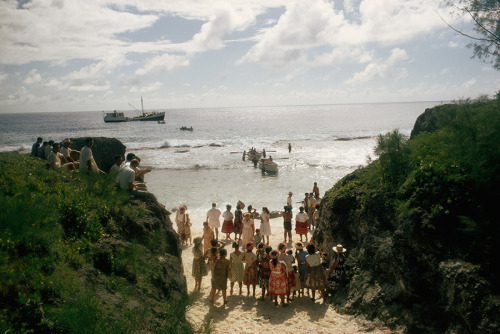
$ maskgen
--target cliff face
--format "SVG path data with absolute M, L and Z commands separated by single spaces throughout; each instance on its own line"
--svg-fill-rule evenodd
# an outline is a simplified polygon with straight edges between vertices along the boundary
M 360 313 L 393 327 L 401 327 L 407 332 L 422 333 L 500 333 L 500 299 L 498 295 L 498 285 L 489 258 L 472 257 L 469 250 L 475 249 L 466 238 L 465 225 L 453 226 L 454 217 L 463 218 L 460 203 L 478 203 L 482 216 L 470 216 L 468 222 L 474 222 L 473 227 L 483 224 L 479 217 L 486 217 L 486 205 L 482 198 L 474 200 L 470 194 L 461 202 L 455 205 L 455 197 L 439 193 L 439 189 L 433 185 L 441 183 L 440 175 L 432 175 L 432 184 L 420 183 L 418 190 L 426 189 L 435 192 L 436 198 L 448 196 L 449 212 L 438 206 L 432 206 L 433 199 L 424 196 L 430 207 L 443 209 L 441 224 L 431 228 L 423 227 L 422 220 L 436 221 L 437 214 L 424 207 L 405 208 L 411 215 L 401 215 L 397 205 L 408 205 L 405 199 L 415 200 L 415 195 L 400 192 L 366 185 L 366 175 L 375 176 L 374 168 L 365 175 L 366 170 L 360 169 L 345 177 L 326 193 L 321 203 L 319 224 L 313 236 L 313 242 L 333 256 L 332 247 L 339 243 L 348 249 L 347 256 L 348 279 L 345 285 L 338 289 L 331 300 L 340 310 L 350 313 Z M 413 137 L 420 133 L 437 131 L 443 119 L 437 116 L 443 109 L 451 106 L 441 107 L 429 110 L 419 117 L 412 133 Z M 415 182 L 416 174 L 412 174 L 409 182 Z M 471 259 L 481 260 L 474 264 Z

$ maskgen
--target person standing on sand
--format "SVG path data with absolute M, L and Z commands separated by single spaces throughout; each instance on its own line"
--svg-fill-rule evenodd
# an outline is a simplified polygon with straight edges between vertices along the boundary
M 226 233 L 226 240 L 230 239 L 230 234 L 235 231 L 234 230 L 234 226 L 233 221 L 234 216 L 231 211 L 231 205 L 226 205 L 226 211 L 222 214 L 224 222 L 223 221 L 222 229 L 222 233 Z
M 317 182 L 314 182 L 312 194 L 313 192 L 315 199 L 319 199 L 320 193 L 318 185 L 317 187 Z
M 306 257 L 308 254 L 304 249 L 303 250 L 304 246 L 302 242 L 297 242 L 295 245 L 296 250 L 295 257 L 298 265 L 299 275 L 300 285 L 301 287 L 299 293 L 299 297 L 302 292 L 302 296 L 304 296 L 304 283 L 306 271 Z
M 247 297 L 250 293 L 250 285 L 254 286 L 253 287 L 253 297 L 255 297 L 255 289 L 257 281 L 257 266 L 258 262 L 257 259 L 257 255 L 252 251 L 254 246 L 252 241 L 246 244 L 246 251 L 244 254 L 245 268 L 243 282 L 247 287 Z
M 212 203 L 212 207 L 207 213 L 207 221 L 210 228 L 215 229 L 215 239 L 219 240 L 218 239 L 218 229 L 220 226 L 220 218 L 221 214 L 220 210 L 216 208 L 216 203 Z
M 216 290 L 222 291 L 223 301 L 224 304 L 227 304 L 226 289 L 227 291 L 227 281 L 231 274 L 231 265 L 230 261 L 226 259 L 227 253 L 226 249 L 221 249 L 219 253 L 219 259 L 215 260 L 212 266 L 212 286 L 210 296 L 210 303 L 213 304 Z
M 284 297 L 288 295 L 289 290 L 288 287 L 286 269 L 284 262 L 278 260 L 278 251 L 274 250 L 270 253 L 271 259 L 269 264 L 271 271 L 269 281 L 269 293 L 272 300 L 274 300 L 275 305 L 278 305 L 278 296 L 280 296 L 281 302 L 282 307 L 288 306 L 284 301 Z
M 303 202 L 303 206 L 305 210 L 306 214 L 308 211 L 308 207 L 309 193 L 305 193 L 305 196 Z
M 283 262 L 285 264 L 286 268 L 286 274 L 288 290 L 287 293 L 287 302 L 291 301 L 290 300 L 290 293 L 291 289 L 295 286 L 295 275 L 293 269 L 292 264 L 294 261 L 294 259 L 292 255 L 292 251 L 290 249 L 290 254 L 286 251 L 287 247 L 286 243 L 281 243 L 278 245 L 279 257 L 278 255 L 278 260 Z
M 192 275 L 195 279 L 195 290 L 201 291 L 201 284 L 203 276 L 207 276 L 207 268 L 205 264 L 205 260 L 204 253 L 201 248 L 202 238 L 198 237 L 193 240 L 194 244 L 193 251 L 192 249 L 193 254 Z
M 269 245 L 269 238 L 272 233 L 270 224 L 269 220 L 270 216 L 270 213 L 267 207 L 263 207 L 262 209 L 261 218 L 260 230 L 261 234 L 267 239 L 266 245 Z
M 259 300 L 265 300 L 266 290 L 269 290 L 269 278 L 271 273 L 270 262 L 271 258 L 270 253 L 272 250 L 272 246 L 266 246 L 264 254 L 260 253 L 258 256 L 260 266 L 259 277 L 259 285 L 262 290 L 262 296 Z
M 215 239 L 214 231 L 209 227 L 207 222 L 204 222 L 203 225 L 203 235 L 204 253 L 206 253 L 211 247 L 211 240 Z
M 288 149 L 289 153 L 291 153 L 292 147 L 290 142 L 288 145 Z
M 286 245 L 287 235 L 288 237 L 289 242 L 292 242 L 292 237 L 291 233 L 292 227 L 292 221 L 293 215 L 291 211 L 291 207 L 289 206 L 285 206 L 284 208 L 284 212 L 282 212 L 284 231 L 284 242 Z
M 177 225 L 177 232 L 179 236 L 182 245 L 186 244 L 187 246 L 187 241 L 185 228 L 187 220 L 186 211 L 186 206 L 182 205 L 178 208 L 176 215 L 175 221 Z
M 239 244 L 236 239 L 231 246 L 236 250 L 230 254 L 230 260 L 232 269 L 231 272 L 232 273 L 231 278 L 231 284 L 230 295 L 232 295 L 235 282 L 237 282 L 239 286 L 239 295 L 242 295 L 242 284 L 244 276 L 244 264 L 245 254 L 241 252 L 239 248 Z
M 247 208 L 248 211 L 246 211 L 250 214 L 250 218 L 252 222 L 252 230 L 255 235 L 255 224 L 254 222 L 256 209 L 253 209 L 252 205 L 249 205 Z M 258 244 L 257 242 L 256 244 Z
M 293 193 L 290 191 L 288 194 L 287 200 L 287 204 L 286 205 L 291 208 L 292 208 L 292 197 Z
M 321 263 L 321 256 L 319 252 L 317 252 L 314 244 L 311 243 L 306 246 L 308 255 L 305 257 L 306 267 L 306 273 L 304 283 L 305 287 L 312 290 L 312 294 L 311 301 L 315 302 L 315 293 L 317 289 L 320 292 L 324 302 L 325 298 L 325 293 L 326 277 L 325 272 Z
M 243 215 L 242 213 L 240 204 L 237 204 L 236 209 L 234 215 L 234 226 L 235 240 L 241 240 L 242 236 L 242 223 Z
M 305 240 L 307 243 L 308 239 L 308 217 L 307 213 L 304 212 L 304 207 L 301 206 L 299 209 L 300 211 L 296 216 L 296 225 L 295 229 L 296 233 L 300 235 L 301 243 L 302 241 L 303 235 L 305 235 L 306 240 Z
M 309 194 L 308 205 L 309 207 L 307 213 L 308 211 L 308 217 L 309 217 L 308 221 L 309 223 L 309 227 L 312 229 L 314 229 L 313 220 L 313 215 L 315 210 L 316 202 L 316 201 L 312 192 Z
M 250 213 L 246 212 L 244 215 L 242 222 L 243 227 L 242 230 L 242 239 L 243 245 L 247 245 L 250 242 L 254 240 L 254 237 L 252 228 L 253 222 L 250 217 Z

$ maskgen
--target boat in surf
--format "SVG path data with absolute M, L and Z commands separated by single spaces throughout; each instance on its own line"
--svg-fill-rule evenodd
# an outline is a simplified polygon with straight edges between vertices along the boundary
M 276 173 L 278 172 L 278 165 L 271 159 L 265 159 L 263 158 L 259 160 L 259 168 L 263 171 L 261 172 Z
M 180 130 L 185 131 L 193 131 L 193 127 L 189 127 L 183 126 L 180 128 Z
M 133 107 L 137 112 L 140 112 L 140 115 L 133 117 L 126 117 L 123 112 L 119 112 L 115 110 L 111 113 L 104 113 L 104 122 L 118 122 L 141 121 L 155 121 L 159 122 L 164 121 L 165 112 L 152 111 L 150 112 L 144 112 L 143 98 L 141 96 L 141 110 L 137 109 L 133 105 L 129 103 L 129 105 Z

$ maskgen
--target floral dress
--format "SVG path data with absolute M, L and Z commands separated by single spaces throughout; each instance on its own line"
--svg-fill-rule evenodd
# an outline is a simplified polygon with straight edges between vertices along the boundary
M 245 253 L 241 252 L 238 255 L 234 252 L 230 254 L 230 258 L 232 262 L 232 268 L 231 272 L 232 272 L 231 282 L 242 282 L 244 277 L 244 266 L 243 262 L 245 257 Z
M 271 271 L 269 282 L 269 294 L 280 295 L 287 295 L 288 289 L 288 284 L 287 280 L 286 267 L 283 261 L 278 261 L 274 267 L 272 260 L 269 263 Z
M 207 267 L 206 267 L 204 258 L 203 253 L 199 247 L 194 247 L 193 249 L 193 253 L 194 257 L 192 267 L 192 276 L 196 278 L 202 277 L 207 275 Z
M 270 258 L 271 260 L 270 255 L 266 254 L 268 255 L 259 255 L 260 266 L 259 275 L 259 286 L 262 288 L 268 289 L 269 283 L 269 279 L 271 272 L 270 263 L 269 265 Z

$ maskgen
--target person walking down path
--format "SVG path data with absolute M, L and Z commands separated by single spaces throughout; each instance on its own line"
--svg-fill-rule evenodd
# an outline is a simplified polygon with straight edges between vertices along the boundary
M 233 213 L 231 211 L 231 205 L 227 205 L 226 207 L 226 211 L 222 214 L 224 222 L 223 221 L 222 229 L 222 233 L 226 233 L 226 240 L 230 239 L 230 234 L 234 232 L 234 225 L 233 221 L 234 217 Z
M 221 249 L 219 253 L 219 258 L 214 261 L 212 265 L 212 286 L 210 296 L 210 303 L 214 303 L 215 294 L 217 290 L 222 292 L 223 299 L 223 303 L 227 305 L 227 297 L 226 293 L 227 287 L 227 281 L 231 274 L 231 265 L 230 261 L 226 259 L 227 253 L 226 249 Z
M 203 276 L 206 276 L 208 272 L 206 267 L 204 253 L 201 246 L 202 242 L 202 237 L 198 237 L 193 240 L 194 243 L 193 254 L 192 275 L 195 279 L 195 290 L 201 291 L 201 284 Z
M 212 207 L 207 213 L 207 220 L 209 227 L 215 230 L 215 239 L 219 240 L 218 239 L 218 229 L 220 226 L 220 220 L 221 212 L 220 210 L 216 208 L 216 203 L 212 203 Z
M 270 213 L 267 207 L 263 207 L 262 209 L 261 218 L 260 231 L 261 235 L 265 237 L 266 241 L 266 245 L 269 245 L 269 238 L 272 234 L 270 222 L 269 221 L 270 217 Z
M 187 207 L 185 205 L 181 205 L 178 209 L 176 215 L 175 221 L 177 225 L 177 232 L 179 236 L 181 243 L 181 245 L 187 245 L 186 226 L 189 223 L 187 219 L 188 219 L 186 212 Z

